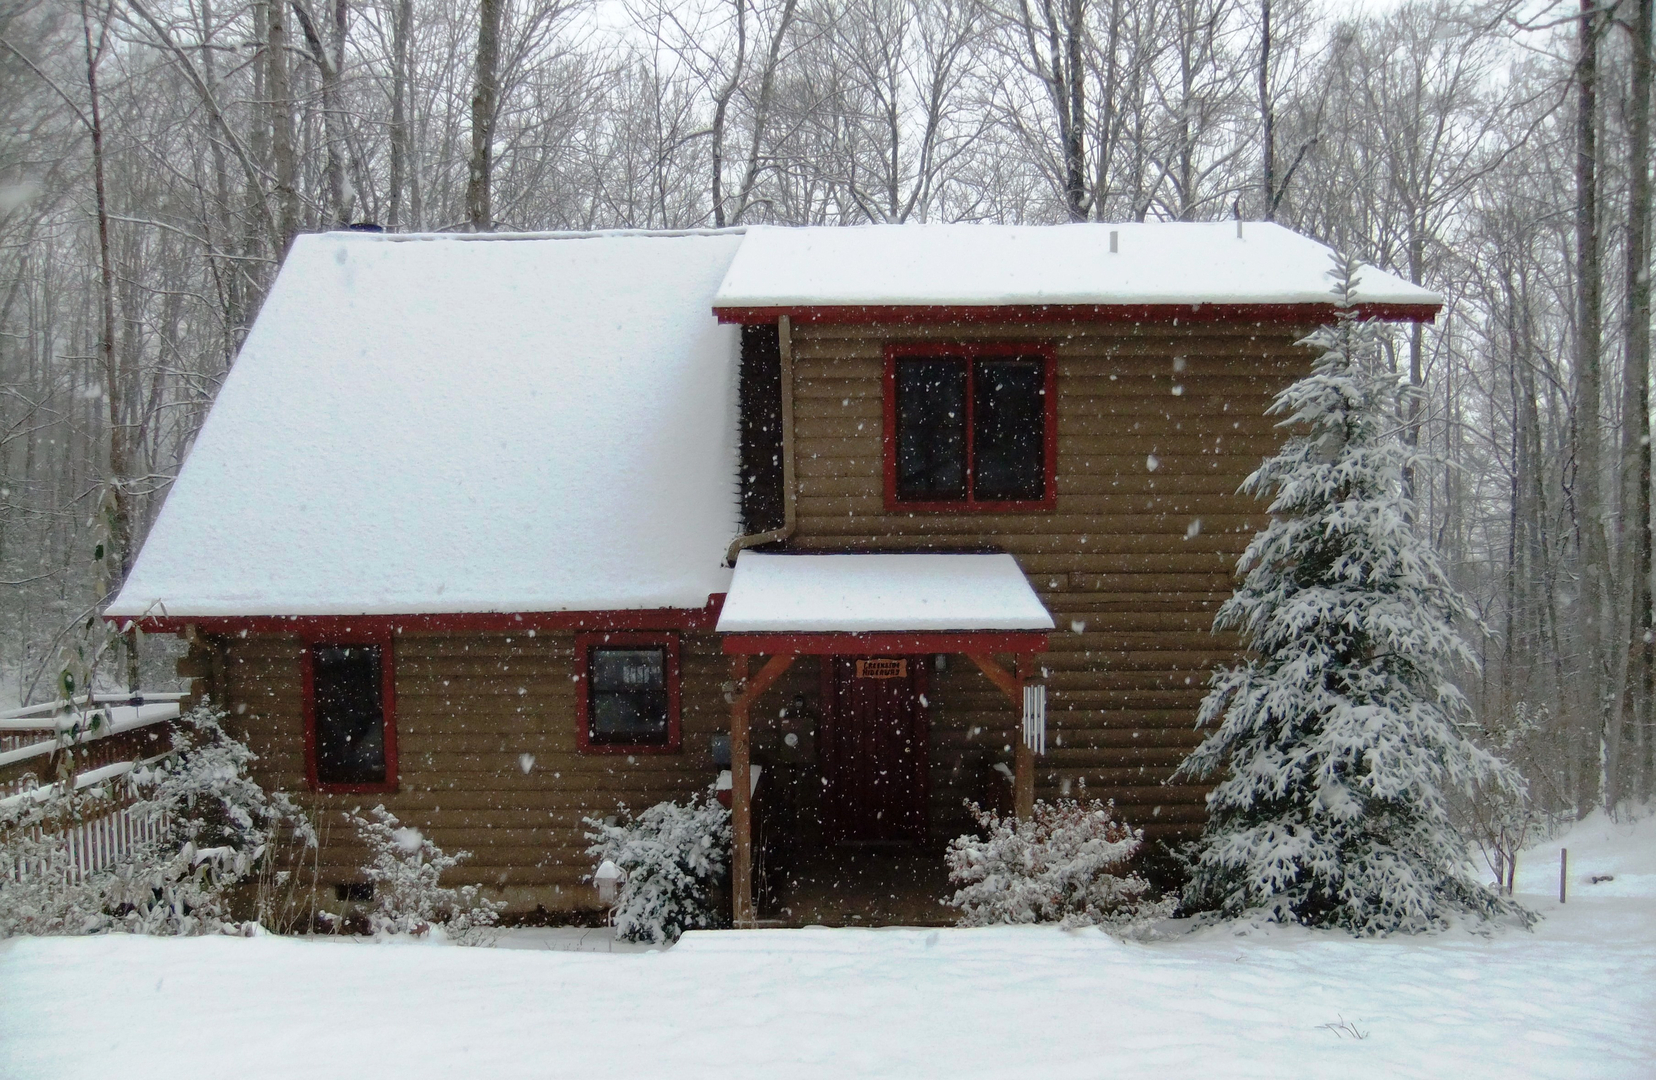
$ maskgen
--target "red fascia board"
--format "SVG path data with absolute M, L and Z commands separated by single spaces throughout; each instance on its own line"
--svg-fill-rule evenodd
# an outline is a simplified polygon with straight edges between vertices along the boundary
M 732 633 L 723 635 L 722 648 L 725 653 L 741 655 L 906 655 L 936 653 L 1020 653 L 1043 652 L 1048 649 L 1049 631 L 956 631 L 952 632 L 783 633 Z
M 357 635 L 370 637 L 419 632 L 456 633 L 510 633 L 520 631 L 711 631 L 717 620 L 725 594 L 714 594 L 703 609 L 676 608 L 504 613 L 452 613 L 385 615 L 148 616 L 137 618 L 105 615 L 106 621 L 120 628 L 130 623 L 146 633 L 180 633 L 193 626 L 200 633 L 219 635 L 239 633 L 289 635 L 312 639 Z
M 809 305 L 712 308 L 720 323 L 767 324 L 787 315 L 793 323 L 860 325 L 919 325 L 993 323 L 1059 323 L 1126 322 L 1159 324 L 1232 322 L 1265 325 L 1311 326 L 1328 322 L 1341 310 L 1332 303 L 1239 304 L 1225 303 L 1192 304 L 1049 304 L 961 305 Z M 1441 308 L 1440 304 L 1373 303 L 1353 306 L 1360 317 L 1389 321 L 1432 322 Z

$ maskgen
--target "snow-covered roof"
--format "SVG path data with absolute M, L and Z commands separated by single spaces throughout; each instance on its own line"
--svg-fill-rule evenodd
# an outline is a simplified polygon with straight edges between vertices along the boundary
M 738 528 L 736 381 L 738 329 L 715 322 L 711 298 L 741 240 L 740 234 L 573 237 L 419 237 L 332 233 L 298 238 L 110 615 L 396 614 L 701 607 L 730 580 L 723 553 Z
M 937 224 L 799 228 L 751 227 L 716 294 L 715 306 L 726 309 L 915 305 L 938 306 L 1227 304 L 1332 304 L 1331 249 L 1274 223 L 1244 222 L 1240 239 L 1235 221 L 1212 223 L 1097 223 L 1048 226 Z M 1359 281 L 1358 302 L 1373 305 L 1440 306 L 1439 295 L 1372 267 L 1365 267 Z
M 716 628 L 721 633 L 795 632 L 980 631 L 1051 630 L 1056 625 L 1010 554 L 769 554 L 741 551 Z

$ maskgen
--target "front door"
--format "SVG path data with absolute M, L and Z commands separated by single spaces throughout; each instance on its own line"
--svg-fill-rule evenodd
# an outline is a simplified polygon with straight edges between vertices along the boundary
M 838 843 L 879 844 L 924 843 L 927 833 L 927 716 L 923 697 L 925 668 L 920 657 L 834 658 L 827 661 L 828 709 L 824 719 L 821 758 L 824 771 L 824 823 L 829 840 Z

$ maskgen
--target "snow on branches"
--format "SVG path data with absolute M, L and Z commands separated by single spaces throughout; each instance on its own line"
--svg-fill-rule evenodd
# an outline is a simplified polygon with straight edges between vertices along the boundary
M 1337 258 L 1335 293 L 1345 311 L 1302 342 L 1322 352 L 1311 373 L 1280 393 L 1269 410 L 1297 433 L 1243 483 L 1243 492 L 1270 496 L 1271 523 L 1252 541 L 1239 563 L 1242 583 L 1216 614 L 1214 629 L 1240 631 L 1250 651 L 1249 659 L 1214 674 L 1197 725 L 1213 729 L 1176 775 L 1195 778 L 1224 773 L 1208 799 L 1209 823 L 1193 854 L 1186 906 L 1236 916 L 1255 911 L 1269 920 L 1341 927 L 1363 934 L 1439 929 L 1458 913 L 1487 917 L 1508 912 L 1530 917 L 1468 876 L 1467 846 L 1451 825 L 1446 792 L 1468 793 L 1479 783 L 1521 789 L 1517 774 L 1462 734 L 1470 709 L 1454 678 L 1477 663 L 1455 625 L 1476 619 L 1449 580 L 1436 553 L 1414 530 L 1403 481 L 1414 454 L 1399 435 L 1399 404 L 1408 390 L 1380 365 L 1378 331 L 1349 309 L 1356 282 L 1356 262 Z
M 1086 805 L 1063 799 L 1053 804 L 1037 801 L 1028 821 L 1001 816 L 968 804 L 985 836 L 962 836 L 951 841 L 946 856 L 951 880 L 961 886 L 949 903 L 963 911 L 961 925 L 1060 923 L 1066 926 L 1099 925 L 1121 929 L 1171 915 L 1174 900 L 1153 900 L 1150 883 L 1135 873 L 1126 872 L 1126 864 L 1142 845 L 1142 833 L 1115 819 L 1112 804 L 1095 800 Z
M 499 913 L 506 905 L 483 898 L 479 885 L 448 887 L 440 885 L 440 876 L 471 856 L 466 850 L 448 854 L 416 828 L 405 826 L 382 805 L 377 805 L 365 815 L 358 808 L 346 815 L 369 851 L 371 860 L 362 872 L 374 889 L 367 914 L 370 931 L 376 935 L 443 936 L 461 945 L 492 945 Z
M 629 822 L 612 824 L 593 818 L 583 818 L 591 845 L 586 852 L 600 863 L 608 859 L 625 873 L 613 914 L 618 938 L 667 945 L 687 930 L 718 927 L 724 919 L 714 903 L 713 888 L 727 874 L 731 836 L 730 815 L 709 790 L 694 796 L 686 806 L 666 801 L 650 807 Z

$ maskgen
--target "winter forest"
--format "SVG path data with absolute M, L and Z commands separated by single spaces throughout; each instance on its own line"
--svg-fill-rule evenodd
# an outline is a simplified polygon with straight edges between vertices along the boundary
M 767 223 L 1275 220 L 1445 296 L 1443 316 L 1382 341 L 1384 360 L 1413 386 L 1402 437 L 1428 461 L 1407 473 L 1418 530 L 1471 601 L 1462 628 L 1482 663 L 1465 687 L 1482 742 L 1519 766 L 1540 809 L 1567 814 L 1650 794 L 1656 757 L 1651 589 L 1650 302 L 1651 0 L 1508 3 L 1413 2 L 1367 12 L 1306 0 L 495 0 L 5 0 L 0 19 L 0 701 L 27 703 L 59 694 L 65 671 L 84 684 L 170 686 L 171 642 L 106 639 L 92 614 L 122 580 L 294 235 L 370 222 L 393 231 L 663 229 Z

